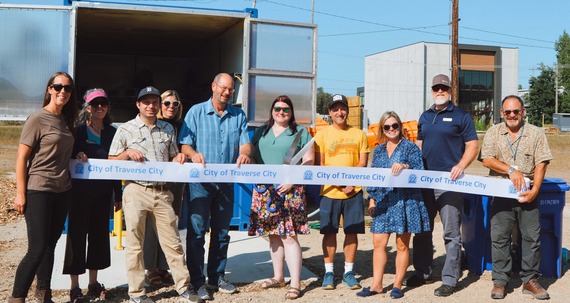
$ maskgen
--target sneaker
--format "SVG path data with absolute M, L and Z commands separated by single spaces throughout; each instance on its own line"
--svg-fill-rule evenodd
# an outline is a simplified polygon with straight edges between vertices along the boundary
M 354 276 L 354 273 L 351 271 L 344 273 L 342 280 L 342 283 L 347 286 L 351 289 L 353 289 L 353 290 L 362 288 L 362 287 L 359 283 Z
M 129 302 L 130 303 L 155 303 L 153 300 L 146 295 L 143 295 L 139 297 L 130 297 Z
M 224 293 L 231 294 L 238 292 L 238 288 L 226 280 L 222 278 L 219 278 L 218 282 L 217 291 Z
M 443 284 L 439 287 L 440 288 L 435 289 L 434 294 L 436 296 L 443 297 L 447 297 L 451 295 L 455 292 L 455 287 L 449 285 Z
M 427 278 L 425 279 L 419 276 L 414 274 L 409 278 L 403 282 L 403 286 L 404 285 L 408 287 L 417 287 L 421 286 L 425 284 L 430 284 L 434 283 L 434 281 L 431 275 Z
M 201 303 L 205 302 L 204 299 L 200 298 L 201 297 L 192 290 L 194 289 L 188 289 L 181 294 L 180 294 L 178 302 L 188 303 L 189 302 L 194 302 Z
M 334 274 L 331 272 L 326 272 L 323 278 L 322 288 L 326 290 L 331 290 L 335 289 L 334 282 Z
M 77 288 L 70 289 L 70 302 L 73 303 L 79 303 L 84 302 L 82 291 L 78 286 Z
M 87 296 L 92 298 L 94 299 L 105 300 L 106 298 L 106 290 L 103 284 L 101 284 L 97 282 L 88 285 L 88 289 Z
M 402 298 L 404 295 L 401 289 L 394 287 L 391 292 L 390 295 L 391 298 L 396 299 Z
M 541 300 L 545 300 L 549 299 L 549 295 L 547 291 L 539 284 L 536 278 L 532 278 L 528 283 L 523 284 L 523 291 L 522 289 L 523 294 L 530 294 L 536 299 Z
M 200 286 L 197 292 L 198 297 L 202 299 L 203 300 L 213 300 L 213 298 L 209 291 L 208 290 L 205 284 L 201 286 Z
M 365 287 L 360 291 L 356 293 L 357 296 L 362 297 L 367 297 L 379 294 L 379 292 L 371 290 L 371 287 Z

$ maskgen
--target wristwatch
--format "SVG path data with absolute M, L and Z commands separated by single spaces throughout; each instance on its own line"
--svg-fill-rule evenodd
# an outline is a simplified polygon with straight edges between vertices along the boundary
M 511 166 L 508 170 L 508 175 L 512 174 L 516 169 L 515 167 Z

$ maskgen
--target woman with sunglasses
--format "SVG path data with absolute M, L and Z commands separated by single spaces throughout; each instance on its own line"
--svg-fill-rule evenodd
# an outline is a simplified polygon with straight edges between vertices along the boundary
M 111 263 L 109 236 L 109 223 L 111 202 L 114 196 L 115 210 L 120 209 L 122 196 L 121 181 L 115 180 L 87 180 L 73 179 L 72 184 L 72 202 L 69 207 L 68 220 L 68 229 L 63 274 L 69 274 L 71 282 L 70 293 L 70 299 L 72 303 L 79 302 L 83 296 L 79 283 L 79 276 L 89 270 L 89 280 L 87 297 L 94 299 L 105 299 L 106 289 L 97 280 L 98 271 L 109 267 Z M 111 120 L 109 116 L 109 100 L 105 90 L 98 88 L 94 88 L 86 91 L 82 110 L 79 115 L 78 125 L 75 129 L 75 142 L 73 152 L 73 157 L 86 162 L 89 158 L 107 159 L 111 143 L 117 129 L 111 125 Z M 86 250 L 87 238 L 89 244 Z
M 306 208 L 305 189 L 303 185 L 281 184 L 279 185 L 255 185 L 256 189 L 253 191 L 249 231 L 249 236 L 260 235 L 269 236 L 271 257 L 274 271 L 274 276 L 261 284 L 262 289 L 273 288 L 280 288 L 285 286 L 284 273 L 284 260 L 286 260 L 291 277 L 289 289 L 286 294 L 286 299 L 296 299 L 302 295 L 300 281 L 301 276 L 302 256 L 301 248 L 297 238 L 298 234 L 309 234 Z M 307 130 L 296 124 L 292 100 L 286 96 L 279 96 L 273 102 L 270 108 L 270 118 L 265 124 L 256 130 L 252 140 L 255 150 L 255 161 L 260 164 L 283 164 L 291 148 L 296 153 L 310 141 L 311 137 Z M 314 160 L 314 149 L 312 146 L 303 157 L 302 165 L 312 165 Z M 271 204 L 270 199 L 280 202 L 268 208 L 267 204 Z M 271 216 L 266 215 L 269 208 L 276 214 Z M 296 141 L 296 136 L 301 136 Z
M 423 201 L 420 189 L 412 188 L 368 187 L 367 191 L 369 195 L 369 215 L 373 217 L 371 227 L 374 248 L 373 257 L 373 279 L 370 286 L 357 293 L 358 296 L 365 297 L 381 293 L 383 289 L 383 276 L 387 261 L 387 253 L 386 249 L 391 233 L 396 233 L 396 275 L 390 297 L 397 299 L 403 297 L 402 286 L 404 278 L 409 262 L 409 245 L 411 234 L 430 230 L 428 213 Z M 412 142 L 405 138 L 402 132 L 402 123 L 396 112 L 388 111 L 381 116 L 379 124 L 382 128 L 377 137 L 380 142 L 385 141 L 374 150 L 371 167 L 389 168 L 394 176 L 398 176 L 403 169 L 423 170 L 422 156 L 418 147 Z
M 69 74 L 57 71 L 48 81 L 43 102 L 43 107 L 30 115 L 23 127 L 18 147 L 16 163 L 16 177 L 17 189 L 14 205 L 15 210 L 25 215 L 28 239 L 28 249 L 17 269 L 12 294 L 8 303 L 19 303 L 24 302 L 35 275 L 37 279 L 35 298 L 40 302 L 51 303 L 51 279 L 54 262 L 54 251 L 58 240 L 63 230 L 70 200 L 71 181 L 69 167 L 74 142 L 73 129 L 77 116 L 77 99 L 73 80 Z
M 156 287 L 161 287 L 165 285 L 174 285 L 174 280 L 172 274 L 168 271 L 169 267 L 166 261 L 165 255 L 160 247 L 156 233 L 147 219 L 145 238 L 143 246 L 143 255 L 146 272 L 145 279 L 149 286 Z M 182 125 L 182 121 L 183 107 L 178 92 L 174 90 L 167 90 L 161 94 L 161 105 L 157 115 L 158 119 L 165 121 L 173 125 L 175 130 L 175 137 L 177 138 Z M 186 183 L 169 183 L 166 184 L 168 188 L 173 194 L 172 206 L 176 215 L 179 216 L 180 214 L 184 191 Z

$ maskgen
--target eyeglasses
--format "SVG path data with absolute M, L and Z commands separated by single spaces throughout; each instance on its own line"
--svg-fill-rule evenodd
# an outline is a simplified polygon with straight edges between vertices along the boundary
M 107 107 L 109 106 L 109 102 L 107 101 L 93 101 L 89 103 L 92 108 L 96 108 L 100 106 L 103 107 Z
M 397 123 L 395 123 L 391 125 L 383 125 L 383 129 L 386 131 L 389 131 L 390 129 L 391 128 L 395 130 L 399 129 L 399 124 Z
M 55 91 L 59 92 L 63 89 L 65 89 L 66 92 L 72 92 L 73 89 L 73 85 L 68 85 L 56 84 L 52 84 L 50 87 L 54 89 Z
M 503 112 L 506 116 L 510 116 L 511 112 L 512 113 L 516 116 L 520 114 L 522 111 L 522 109 L 517 109 L 515 110 L 503 110 Z
M 450 88 L 444 85 L 435 85 L 437 86 L 433 86 L 432 89 L 433 92 L 439 92 L 437 91 L 441 90 L 445 92 L 449 90 Z
M 275 113 L 280 113 L 278 112 L 283 111 L 285 113 L 289 113 L 290 111 L 290 107 L 274 107 L 273 109 Z
M 170 107 L 171 105 L 175 108 L 178 108 L 180 105 L 180 101 L 163 101 L 162 104 L 167 107 Z
M 217 83 L 216 84 L 222 91 L 226 91 L 227 90 L 231 93 L 232 93 L 236 90 L 234 88 L 230 88 L 225 86 L 222 86 Z

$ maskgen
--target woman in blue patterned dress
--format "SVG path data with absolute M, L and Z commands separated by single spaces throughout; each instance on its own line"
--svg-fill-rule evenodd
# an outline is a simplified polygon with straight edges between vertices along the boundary
M 409 264 L 409 242 L 412 234 L 430 230 L 428 213 L 423 201 L 420 189 L 412 188 L 368 187 L 369 201 L 369 213 L 373 218 L 371 225 L 374 249 L 373 256 L 373 280 L 370 287 L 367 287 L 356 295 L 361 296 L 368 296 L 381 293 L 383 289 L 383 276 L 387 261 L 387 254 L 386 249 L 391 233 L 396 233 L 396 245 L 397 249 L 396 262 L 396 274 L 392 290 L 390 294 L 391 298 L 400 298 L 404 296 L 401 290 L 406 270 Z M 402 133 L 402 123 L 399 117 L 395 112 L 389 111 L 382 115 L 380 121 L 381 131 L 378 136 L 379 140 L 386 141 L 375 149 L 371 167 L 390 168 L 393 175 L 398 176 L 403 169 L 423 170 L 423 164 L 420 150 L 414 143 L 406 139 Z
M 279 288 L 285 286 L 284 273 L 284 260 L 286 260 L 291 277 L 290 287 L 286 294 L 286 299 L 296 299 L 302 295 L 300 282 L 302 261 L 302 251 L 296 235 L 309 233 L 306 208 L 305 190 L 303 185 L 284 184 L 276 185 L 262 185 L 258 184 L 253 192 L 250 218 L 249 235 L 264 235 L 269 236 L 271 257 L 275 276 L 262 283 L 261 288 Z M 270 108 L 270 119 L 262 126 L 257 129 L 252 140 L 255 150 L 255 161 L 260 164 L 283 164 L 284 160 L 296 137 L 300 136 L 297 144 L 294 148 L 296 153 L 308 143 L 311 137 L 307 130 L 295 122 L 293 103 L 288 96 L 279 96 L 273 102 Z M 312 165 L 314 160 L 314 149 L 312 146 L 303 157 L 302 161 L 303 165 Z M 281 196 L 282 203 L 280 207 L 270 205 L 269 209 L 278 208 L 271 215 L 266 206 L 269 199 L 278 200 Z

